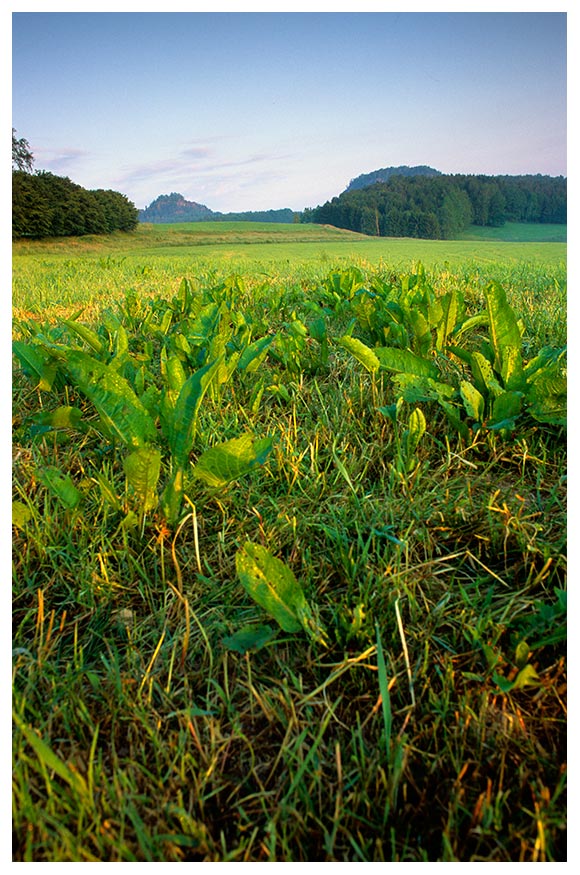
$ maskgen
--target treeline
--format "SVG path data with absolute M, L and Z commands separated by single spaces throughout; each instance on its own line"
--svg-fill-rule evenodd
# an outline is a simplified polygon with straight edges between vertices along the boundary
M 105 234 L 120 230 L 127 231 L 133 230 L 138 224 L 138 209 L 123 194 L 110 190 L 87 190 L 65 177 L 60 177 L 44 170 L 33 174 L 22 170 L 12 170 L 12 238 L 39 238 L 94 234 Z
M 424 176 L 392 176 L 388 181 L 375 184 L 363 189 L 347 191 L 321 206 L 303 211 L 300 222 L 326 224 L 369 235 L 442 239 L 451 239 L 470 225 L 499 227 L 508 222 L 522 222 L 562 224 L 567 222 L 567 187 L 565 178 L 536 175 L 516 176 L 441 175 L 432 177 Z

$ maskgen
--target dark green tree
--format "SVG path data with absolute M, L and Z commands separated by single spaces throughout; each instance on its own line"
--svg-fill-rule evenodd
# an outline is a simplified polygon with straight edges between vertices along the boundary
M 12 127 L 12 169 L 18 171 L 31 172 L 34 164 L 34 159 L 28 142 L 25 138 L 16 138 L 16 130 Z

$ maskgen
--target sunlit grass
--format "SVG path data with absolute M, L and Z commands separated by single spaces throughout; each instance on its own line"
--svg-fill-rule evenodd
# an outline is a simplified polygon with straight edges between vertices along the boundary
M 394 401 L 390 380 L 366 373 L 346 351 L 333 343 L 325 366 L 291 370 L 278 361 L 228 383 L 220 395 L 204 399 L 195 454 L 244 432 L 275 436 L 275 449 L 260 469 L 220 491 L 191 482 L 181 526 L 169 527 L 158 509 L 146 514 L 140 527 L 131 522 L 122 451 L 91 428 L 85 433 L 30 430 L 39 405 L 85 404 L 72 387 L 50 394 L 36 390 L 17 370 L 14 379 L 14 497 L 18 510 L 14 532 L 14 861 L 215 862 L 565 861 L 566 653 L 566 447 L 563 429 L 526 422 L 507 440 L 485 429 L 461 440 L 437 409 L 425 405 L 427 427 L 409 472 L 396 463 L 409 413 L 396 424 L 378 410 Z M 142 299 L 172 300 L 184 275 L 204 288 L 217 287 L 232 266 L 223 257 L 191 256 L 77 255 L 29 254 L 14 259 L 16 335 L 59 331 L 59 320 L 82 309 L 81 322 L 97 327 L 102 310 L 120 305 L 130 288 Z M 437 293 L 460 288 L 477 311 L 486 282 L 498 278 L 525 324 L 525 354 L 565 341 L 565 270 L 562 263 L 508 260 L 487 265 L 473 261 L 427 269 Z M 247 540 L 262 545 L 291 569 L 330 635 L 328 647 L 280 630 L 239 584 L 235 555 Z M 259 324 L 276 331 L 295 314 L 307 321 L 332 259 L 283 261 L 273 255 L 267 263 L 250 258 L 237 306 Z M 240 627 L 274 626 L 275 636 L 257 652 L 238 653 L 224 644 Z M 49 465 L 70 476 L 82 498 L 68 508 L 42 479 Z M 537 678 L 521 688 L 509 689 L 521 667 L 523 641 Z M 349 315 L 327 314 L 331 341 L 343 331 Z M 256 401 L 256 380 L 267 372 L 266 389 Z M 398 269 L 385 258 L 376 269 L 395 275 Z M 118 507 L 102 487 L 103 480 L 116 495 Z

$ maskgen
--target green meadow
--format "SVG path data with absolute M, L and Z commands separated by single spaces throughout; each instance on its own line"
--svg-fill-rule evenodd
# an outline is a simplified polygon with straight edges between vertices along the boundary
M 185 225 L 143 225 L 131 233 L 13 244 L 13 861 L 32 862 L 565 862 L 566 848 L 566 229 L 517 225 L 456 241 L 372 238 L 324 226 L 197 222 Z

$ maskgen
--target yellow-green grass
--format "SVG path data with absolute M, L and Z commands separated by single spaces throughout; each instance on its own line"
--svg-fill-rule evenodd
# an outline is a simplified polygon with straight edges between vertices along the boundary
M 83 306 L 86 318 L 131 288 L 143 294 L 157 294 L 186 277 L 204 277 L 242 273 L 254 281 L 285 284 L 310 282 L 325 275 L 332 268 L 353 264 L 405 272 L 422 263 L 426 268 L 460 282 L 480 286 L 491 278 L 501 279 L 524 296 L 547 295 L 547 307 L 553 296 L 548 292 L 556 283 L 562 293 L 566 282 L 566 244 L 560 243 L 477 241 L 435 241 L 370 237 L 325 226 L 225 222 L 139 226 L 135 232 L 96 237 L 66 238 L 44 241 L 19 241 L 13 245 L 13 306 L 17 317 L 32 313 L 61 317 Z M 521 309 L 529 309 L 529 300 L 525 300 Z
M 201 257 L 205 256 L 256 261 L 274 261 L 313 262 L 349 258 L 365 260 L 373 264 L 383 261 L 403 267 L 419 260 L 428 266 L 463 263 L 468 260 L 483 264 L 494 262 L 514 263 L 524 261 L 558 264 L 566 258 L 565 242 L 520 241 L 507 243 L 501 239 L 439 241 L 404 238 L 375 238 L 328 226 L 240 222 L 201 222 L 172 224 L 143 224 L 130 233 L 41 241 L 19 241 L 14 246 L 14 255 L 83 254 L 105 255 L 109 253 L 132 255 L 139 258 L 155 255 L 174 255 L 176 249 Z
M 215 862 L 564 861 L 566 850 L 566 671 L 564 590 L 566 585 L 566 446 L 564 429 L 525 420 L 509 439 L 485 429 L 460 439 L 433 404 L 421 402 L 427 425 L 410 471 L 399 464 L 414 404 L 404 404 L 395 423 L 387 414 L 395 393 L 388 375 L 371 375 L 337 343 L 353 314 L 346 299 L 323 313 L 331 354 L 317 364 L 318 343 L 304 341 L 305 361 L 268 359 L 204 399 L 192 460 L 209 447 L 247 432 L 275 437 L 275 449 L 265 464 L 220 492 L 188 477 L 182 526 L 168 526 L 159 507 L 144 512 L 127 483 L 124 448 L 104 436 L 92 407 L 69 382 L 42 392 L 16 368 L 14 384 L 14 497 L 18 511 L 14 533 L 14 861 Z M 230 302 L 258 336 L 271 331 L 286 337 L 295 317 L 309 325 L 318 307 L 331 301 L 329 274 L 350 263 L 398 287 L 426 252 L 423 241 L 387 241 L 303 242 L 166 246 L 180 232 L 158 226 L 159 249 L 128 246 L 145 238 L 147 229 L 113 239 L 17 245 L 14 258 L 15 335 L 32 343 L 39 329 L 47 341 L 92 350 L 60 322 L 71 315 L 106 339 L 100 315 L 107 307 L 124 318 L 130 356 L 138 369 L 151 339 L 150 380 L 159 379 L 160 345 L 178 352 L 177 338 L 148 333 L 168 310 L 184 276 L 204 301 Z M 472 243 L 468 260 L 448 261 L 449 244 L 442 244 L 426 275 L 437 295 L 458 289 L 474 314 L 481 309 L 485 284 L 499 278 L 524 325 L 523 356 L 565 340 L 565 251 L 543 261 L 530 253 L 519 261 L 511 244 L 491 244 L 502 254 L 481 262 Z M 330 635 L 330 647 L 282 630 L 263 649 L 242 655 L 223 643 L 246 625 L 277 624 L 246 594 L 236 574 L 236 552 L 248 541 L 261 544 L 291 569 Z M 39 416 L 57 407 L 81 407 L 86 429 L 45 429 Z M 401 244 L 403 270 L 386 257 L 360 259 L 358 247 Z M 222 286 L 231 272 L 242 274 L 233 297 Z M 529 683 L 510 689 L 523 664 Z M 153 302 L 157 309 L 150 322 L 141 319 Z

